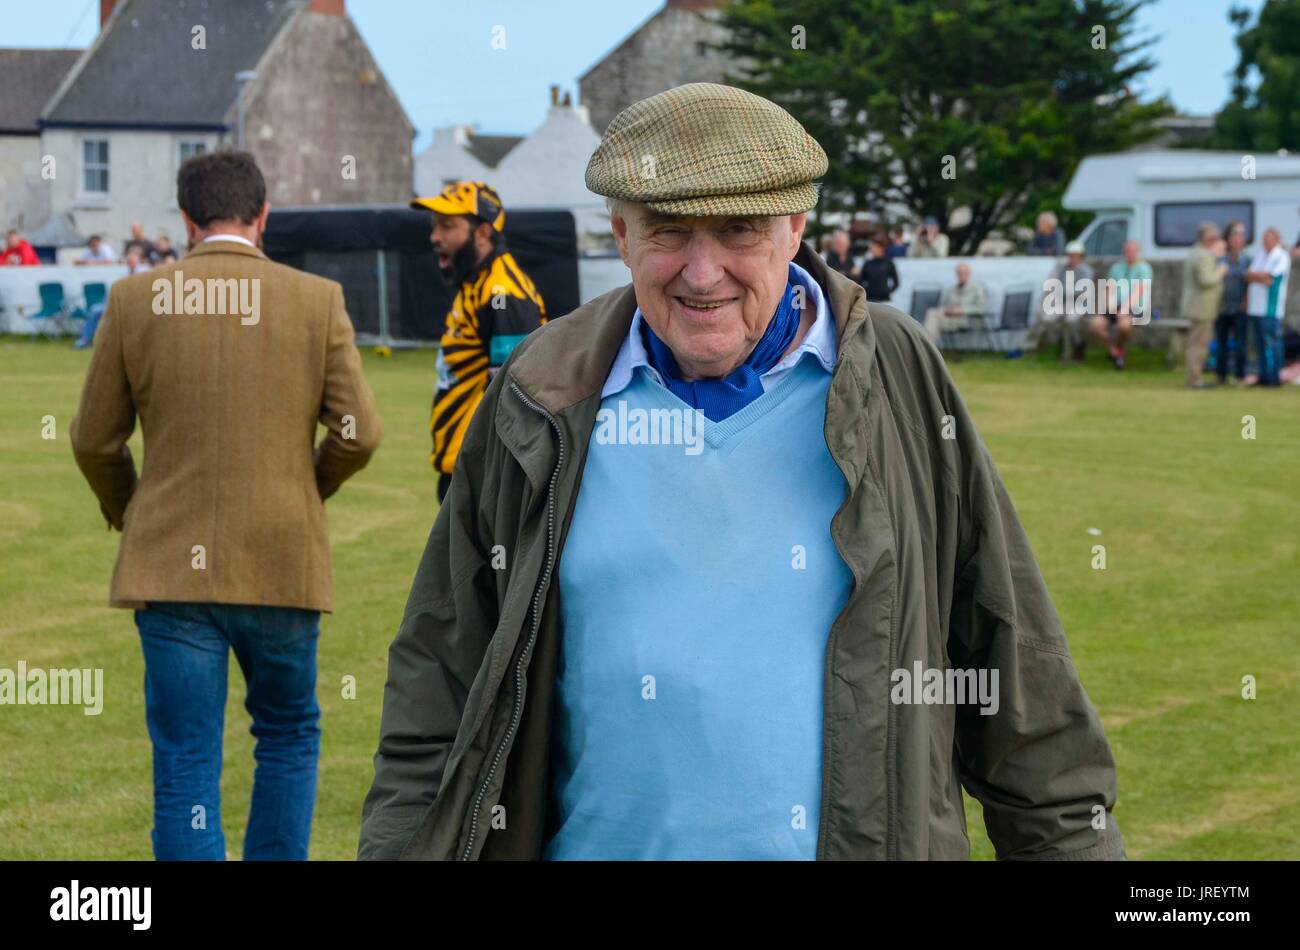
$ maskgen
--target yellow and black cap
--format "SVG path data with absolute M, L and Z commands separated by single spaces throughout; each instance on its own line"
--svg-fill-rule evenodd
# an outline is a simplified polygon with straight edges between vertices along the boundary
M 449 184 L 437 196 L 416 198 L 409 203 L 412 208 L 427 210 L 438 214 L 474 216 L 492 225 L 493 229 L 498 232 L 503 231 L 505 218 L 503 203 L 495 189 L 481 181 L 462 181 Z

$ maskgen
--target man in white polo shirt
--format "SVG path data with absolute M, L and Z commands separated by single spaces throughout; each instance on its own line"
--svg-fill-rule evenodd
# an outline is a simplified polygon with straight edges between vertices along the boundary
M 1247 315 L 1259 357 L 1259 385 L 1280 386 L 1279 374 L 1282 361 L 1281 328 L 1285 307 L 1288 278 L 1291 262 L 1276 228 L 1268 228 L 1261 237 L 1262 251 L 1251 264 L 1245 276 L 1247 284 Z

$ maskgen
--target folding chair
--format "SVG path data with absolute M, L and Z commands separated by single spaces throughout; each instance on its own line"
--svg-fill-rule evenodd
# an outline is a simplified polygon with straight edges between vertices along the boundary
M 70 315 L 66 305 L 64 288 L 62 283 L 52 282 L 39 283 L 38 289 L 41 301 L 41 310 L 30 315 L 31 319 L 47 326 L 52 324 L 60 335 L 67 332 L 67 321 Z
M 928 310 L 939 305 L 942 293 L 941 289 L 938 285 L 918 284 L 913 290 L 910 311 L 911 316 L 923 325 Z
M 1019 339 L 1017 344 L 1001 348 L 1006 351 L 1022 347 L 1030 325 L 1034 289 L 1031 285 L 1009 286 L 1004 290 L 1003 303 L 998 330 L 1018 335 Z

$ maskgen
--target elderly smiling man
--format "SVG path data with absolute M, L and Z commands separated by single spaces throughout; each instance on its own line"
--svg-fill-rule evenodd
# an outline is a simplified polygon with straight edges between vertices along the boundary
M 690 84 L 635 103 L 612 121 L 587 170 L 587 186 L 611 200 L 613 231 L 633 281 L 528 336 L 492 383 L 471 425 L 392 646 L 374 782 L 364 805 L 359 857 L 423 859 L 949 859 L 969 856 L 961 787 L 977 798 L 1001 858 L 1119 859 L 1114 763 L 1097 716 L 1080 684 L 1059 622 L 1010 500 L 939 355 L 914 322 L 885 305 L 867 305 L 861 287 L 832 271 L 800 240 L 827 156 L 791 116 L 771 102 L 727 86 Z M 687 422 L 703 417 L 703 449 L 692 452 Z

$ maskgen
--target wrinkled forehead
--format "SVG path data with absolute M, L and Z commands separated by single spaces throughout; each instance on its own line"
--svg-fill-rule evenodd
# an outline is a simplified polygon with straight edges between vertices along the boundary
M 653 227 L 669 225 L 690 229 L 714 230 L 738 223 L 743 223 L 761 230 L 767 230 L 785 217 L 755 215 L 707 216 L 690 216 L 670 214 L 658 211 L 644 205 L 632 205 L 625 207 L 625 212 L 630 211 L 642 227 Z

